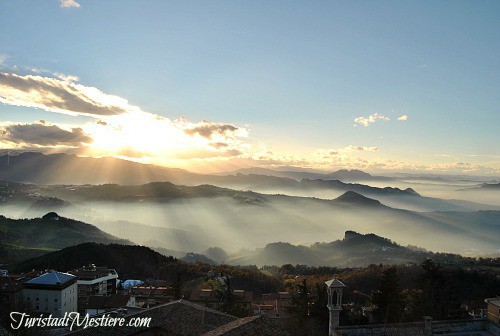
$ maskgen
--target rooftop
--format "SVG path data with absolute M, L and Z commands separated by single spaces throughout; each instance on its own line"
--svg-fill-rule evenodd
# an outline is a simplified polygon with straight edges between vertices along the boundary
M 76 280 L 76 276 L 66 273 L 59 272 L 55 271 L 51 271 L 49 272 L 44 274 L 40 276 L 30 280 L 26 282 L 26 284 L 35 285 L 58 285 L 67 283 L 73 280 Z
M 288 334 L 281 329 L 268 318 L 260 316 L 243 318 L 239 319 L 233 316 L 193 303 L 183 300 L 179 300 L 145 310 L 135 314 L 130 315 L 126 318 L 136 318 L 151 317 L 151 323 L 149 328 L 144 327 L 136 328 L 131 327 L 111 328 L 104 328 L 104 327 L 84 329 L 65 334 L 75 336 L 95 336 L 104 335 L 109 336 L 120 335 L 140 335 L 148 330 L 158 330 L 167 335 L 186 336 L 202 335 L 206 336 L 229 335 L 265 335 L 287 336 Z
M 488 298 L 484 300 L 485 302 L 495 305 L 495 306 L 500 307 L 500 297 L 495 297 L 497 298 Z
M 331 279 L 333 280 L 326 281 L 325 284 L 330 288 L 341 288 L 346 287 L 342 282 L 336 279 Z
M 261 316 L 256 316 L 241 318 L 206 333 L 202 336 L 219 336 L 223 335 L 230 336 L 250 335 L 269 336 L 283 336 L 290 335 L 285 331 L 279 327 L 272 321 L 268 317 L 260 315 Z
M 91 328 L 75 331 L 66 335 L 85 336 L 104 335 L 108 336 L 119 335 L 132 335 L 140 333 L 153 328 L 164 330 L 170 335 L 182 336 L 186 335 L 201 335 L 211 330 L 236 320 L 236 317 L 196 304 L 183 300 L 179 300 L 149 309 L 144 310 L 138 313 L 130 315 L 126 318 L 137 318 L 150 317 L 151 321 L 150 328 L 142 327 L 137 328 L 135 327 L 110 328 L 101 327 L 97 328 Z
M 115 270 L 113 269 L 108 269 L 108 267 L 106 267 L 96 266 L 92 264 L 90 265 L 81 267 L 70 271 L 71 274 L 78 276 L 79 279 L 84 280 L 91 280 L 103 277 L 110 275 L 118 276 Z
M 84 306 L 85 309 L 109 309 L 125 307 L 130 299 L 130 295 L 125 295 L 116 294 L 109 296 L 90 296 L 87 302 Z

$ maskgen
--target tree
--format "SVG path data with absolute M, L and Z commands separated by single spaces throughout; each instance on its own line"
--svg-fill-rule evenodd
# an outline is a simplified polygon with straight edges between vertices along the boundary
M 404 302 L 399 285 L 399 279 L 396 266 L 395 266 L 384 269 L 381 274 L 379 285 L 377 289 L 372 296 L 372 303 L 377 307 L 374 311 L 374 316 L 377 322 L 382 323 L 393 323 L 402 321 L 404 313 Z
M 459 319 L 465 317 L 464 311 L 461 307 L 461 300 L 454 283 L 453 276 L 444 272 L 440 264 L 435 262 L 431 259 L 426 259 L 421 265 L 422 273 L 417 280 L 417 291 L 414 292 L 411 298 L 410 311 L 413 317 L 420 317 L 425 315 L 429 315 L 436 319 Z
M 183 297 L 182 293 L 183 289 L 183 285 L 181 279 L 181 272 L 177 272 L 177 276 L 175 281 L 172 287 L 175 301 L 176 300 L 180 299 Z
M 291 303 L 290 312 L 293 318 L 288 321 L 287 328 L 289 332 L 293 335 L 308 335 L 310 328 L 310 292 L 305 278 L 298 284 L 296 284 L 296 288 L 292 295 Z

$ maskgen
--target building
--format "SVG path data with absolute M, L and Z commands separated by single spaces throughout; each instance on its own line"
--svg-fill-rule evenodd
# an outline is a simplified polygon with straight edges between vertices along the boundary
M 143 308 L 149 308 L 163 304 L 169 302 L 173 300 L 173 296 L 172 289 L 169 287 L 138 286 L 137 286 L 130 289 L 128 293 L 133 300 L 135 304 L 135 306 Z
M 18 310 L 22 307 L 22 303 L 23 299 L 22 292 L 24 281 L 21 279 L 11 276 L 0 276 L 0 306 L 6 308 L 10 311 L 14 311 Z
M 221 300 L 218 291 L 211 289 L 203 289 L 199 290 L 196 290 L 192 292 L 190 297 L 190 301 L 200 304 L 202 304 L 210 308 L 216 309 L 220 308 L 221 304 Z M 245 315 L 252 315 L 252 306 L 253 296 L 252 292 L 248 292 L 243 290 L 233 290 L 232 295 L 233 303 L 237 309 L 241 311 Z
M 80 268 L 69 271 L 69 273 L 74 275 L 77 277 L 78 289 L 78 297 L 103 296 L 109 296 L 116 293 L 116 284 L 118 277 L 117 272 L 113 269 L 109 269 L 106 267 L 98 267 L 91 263 L 89 266 L 84 266 Z
M 135 301 L 128 295 L 114 294 L 110 296 L 91 296 L 87 301 L 83 309 L 84 314 L 88 314 L 92 316 L 100 315 L 119 310 L 126 310 L 126 308 L 131 306 L 135 306 Z
M 78 293 L 78 300 L 79 304 L 78 311 L 83 312 L 84 307 L 91 296 L 110 296 L 116 294 L 116 284 L 118 277 L 117 272 L 113 269 L 109 269 L 106 267 L 98 267 L 93 264 L 72 270 L 69 273 L 77 277 Z
M 40 275 L 42 273 L 37 271 L 34 271 L 23 274 L 9 275 L 6 271 L 5 276 L 0 276 L 0 307 L 5 308 L 10 311 L 19 311 L 23 309 L 24 307 L 23 291 L 24 283 Z
M 487 318 L 478 318 L 455 320 L 448 320 L 434 321 L 431 316 L 424 316 L 422 320 L 418 322 L 400 323 L 372 324 L 341 326 L 338 322 L 338 309 L 342 310 L 342 290 L 345 286 L 339 281 L 334 279 L 327 282 L 328 290 L 328 307 L 330 311 L 330 322 L 329 335 L 336 336 L 358 336 L 362 335 L 379 336 L 440 336 L 444 335 L 455 336 L 500 336 L 500 327 L 499 323 L 500 307 L 500 297 L 485 300 L 488 306 L 488 311 Z
M 38 313 L 47 314 L 52 314 L 53 317 L 62 317 L 66 313 L 77 311 L 77 280 L 76 276 L 67 273 L 63 273 L 54 271 L 51 271 L 28 281 L 24 283 L 23 296 L 26 303 L 30 305 L 32 310 Z
M 265 315 L 270 318 L 277 319 L 286 319 L 290 317 L 290 309 L 292 306 L 292 295 L 288 292 L 280 292 L 274 293 L 262 294 L 261 302 L 257 304 L 253 304 L 253 311 L 255 315 Z
M 485 301 L 487 305 L 487 311 L 486 316 L 487 320 L 497 325 L 500 323 L 500 297 L 495 297 L 497 298 L 491 298 L 485 299 Z
M 193 303 L 183 300 L 178 300 L 133 314 L 126 317 L 126 319 L 151 318 L 151 322 L 149 327 L 125 327 L 115 328 L 105 327 L 89 328 L 76 331 L 66 334 L 73 336 L 101 336 L 99 335 L 112 336 L 116 335 L 125 336 L 131 335 L 140 336 L 192 336 L 196 335 L 205 336 L 219 336 L 248 335 L 271 336 L 289 336 L 289 334 L 280 327 L 273 321 L 265 316 L 256 316 L 240 318 Z

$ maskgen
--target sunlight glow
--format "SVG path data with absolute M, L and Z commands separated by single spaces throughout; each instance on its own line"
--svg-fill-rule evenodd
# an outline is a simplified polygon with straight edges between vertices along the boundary
M 131 112 L 126 114 L 107 117 L 102 119 L 106 122 L 89 124 L 84 128 L 86 132 L 92 136 L 94 140 L 91 150 L 91 154 L 95 156 L 111 155 L 114 156 L 125 156 L 131 158 L 159 157 L 168 158 L 174 158 L 185 154 L 194 150 L 200 150 L 207 149 L 208 145 L 208 140 L 198 137 L 193 137 L 186 134 L 183 130 L 178 128 L 169 120 L 148 113 L 140 112 Z

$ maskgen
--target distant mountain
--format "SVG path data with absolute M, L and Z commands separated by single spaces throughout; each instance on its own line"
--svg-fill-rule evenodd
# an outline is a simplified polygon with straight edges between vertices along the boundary
M 238 170 L 235 173 L 250 175 L 250 174 L 265 175 L 279 177 L 291 178 L 296 180 L 309 179 L 337 180 L 344 181 L 389 181 L 394 179 L 390 177 L 377 176 L 373 176 L 370 174 L 357 169 L 349 170 L 343 169 L 329 173 L 325 173 L 313 171 L 301 170 L 296 169 L 292 170 L 286 170 L 286 167 L 279 170 L 275 170 L 264 168 L 256 167 L 254 168 L 246 168 Z
M 304 246 L 296 246 L 289 243 L 278 242 L 269 244 L 261 251 L 257 261 L 258 264 L 262 264 L 269 263 L 273 265 L 281 265 L 290 263 L 294 264 L 313 265 L 317 265 L 320 263 L 319 259 Z
M 483 189 L 494 190 L 500 190 L 500 183 L 490 183 L 488 184 L 484 184 L 480 187 Z
M 256 190 L 273 193 L 277 192 L 295 195 L 313 195 L 325 193 L 330 194 L 331 199 L 347 191 L 354 191 L 367 197 L 374 198 L 389 206 L 420 211 L 457 211 L 498 210 L 500 207 L 458 200 L 446 200 L 421 196 L 411 188 L 403 189 L 388 187 L 381 188 L 355 183 L 347 183 L 336 180 L 314 180 L 304 179 L 299 182 L 293 179 L 261 175 L 248 175 L 239 174 L 227 176 L 199 175 L 189 183 L 193 183 L 197 180 L 227 188 L 219 188 L 210 185 L 188 186 L 176 185 L 169 182 L 152 182 L 144 185 L 124 186 L 114 184 L 73 186 L 74 185 L 58 186 L 46 186 L 30 185 L 8 182 L 0 182 L 0 203 L 5 205 L 17 203 L 22 203 L 29 207 L 50 208 L 57 209 L 65 205 L 69 202 L 91 200 L 136 201 L 144 200 L 167 201 L 182 198 L 216 197 L 225 196 L 232 197 L 240 203 L 245 204 L 264 205 L 263 198 L 254 193 L 236 191 L 231 189 L 250 190 Z
M 194 187 L 177 185 L 167 182 L 134 186 L 105 185 L 95 186 L 33 186 L 33 191 L 41 195 L 58 198 L 70 204 L 60 210 L 69 216 L 91 223 L 116 236 L 151 246 L 200 254 L 211 246 L 219 246 L 230 252 L 242 248 L 251 249 L 278 241 L 311 243 L 327 237 L 335 238 L 348 229 L 373 232 L 396 239 L 405 244 L 419 245 L 429 249 L 476 255 L 498 253 L 500 211 L 416 212 L 389 206 L 388 199 L 395 203 L 413 199 L 423 202 L 449 202 L 445 200 L 423 198 L 408 191 L 395 190 L 388 192 L 390 196 L 384 196 L 385 188 L 374 189 L 380 194 L 375 197 L 349 190 L 342 193 L 339 198 L 331 200 L 311 197 L 301 197 L 278 194 L 265 194 L 204 185 Z M 4 208 L 14 215 L 13 204 Z M 23 205 L 20 213 L 26 216 L 28 209 Z
M 52 154 L 46 155 L 35 152 L 28 152 L 13 156 L 0 156 L 0 180 L 4 181 L 43 184 L 99 184 L 106 183 L 141 184 L 156 181 L 170 181 L 174 182 L 185 181 L 197 176 L 197 174 L 175 168 L 167 168 L 151 165 L 143 164 L 111 157 L 95 158 L 64 154 Z
M 43 184 L 102 184 L 107 183 L 130 184 L 143 184 L 158 181 L 169 181 L 173 183 L 190 184 L 213 183 L 221 180 L 215 175 L 196 174 L 183 169 L 162 167 L 153 165 L 139 163 L 111 157 L 95 158 L 64 154 L 44 154 L 36 152 L 26 152 L 14 156 L 0 155 L 0 181 L 4 181 Z M 245 175 L 263 175 L 287 178 L 298 180 L 305 179 L 328 179 L 347 181 L 380 180 L 391 180 L 391 178 L 374 176 L 359 170 L 341 170 L 330 173 L 320 173 L 308 171 L 279 171 L 262 168 L 248 168 L 236 172 Z M 225 176 L 230 176 L 235 174 L 218 174 Z
M 462 191 L 482 191 L 480 190 L 487 191 L 500 191 L 500 183 L 484 183 L 473 187 L 460 189 L 458 190 Z
M 57 209 L 68 204 L 68 203 L 61 199 L 41 194 L 38 187 L 39 186 L 12 182 L 0 182 L 0 204 L 5 206 L 11 204 L 22 204 L 25 206 L 44 209 L 50 208 L 51 209 Z
M 27 219 L 10 219 L 0 215 L 0 243 L 6 251 L 6 255 L 2 255 L 0 262 L 11 262 L 29 258 L 38 255 L 70 246 L 86 242 L 109 243 L 132 244 L 130 241 L 118 238 L 102 231 L 95 226 L 78 221 L 58 216 L 56 212 L 51 212 L 41 218 Z
M 101 229 L 114 235 L 133 240 L 139 244 L 147 246 L 165 255 L 171 255 L 178 258 L 184 257 L 188 251 L 200 253 L 204 250 L 211 247 L 204 234 L 194 230 L 174 228 L 169 228 L 147 225 L 129 221 L 121 220 L 105 220 L 93 218 L 93 223 Z
M 377 200 L 372 199 L 364 196 L 353 191 L 347 191 L 342 195 L 335 199 L 334 202 L 341 204 L 347 204 L 353 206 L 372 206 L 376 207 L 381 206 L 383 205 Z
M 242 204 L 264 204 L 265 196 L 248 191 L 240 191 L 208 185 L 188 186 L 180 185 L 176 185 L 169 182 L 152 182 L 147 184 L 134 186 L 113 184 L 73 186 L 40 186 L 37 190 L 45 195 L 52 197 L 60 198 L 70 202 L 83 201 L 103 201 L 126 202 L 141 202 L 145 201 L 164 202 L 180 199 L 202 198 L 229 197 Z
M 224 263 L 229 257 L 228 255 L 222 248 L 218 247 L 211 247 L 206 250 L 202 252 L 202 254 L 218 263 Z
M 341 180 L 349 180 L 353 181 L 360 180 L 369 180 L 373 178 L 373 176 L 368 173 L 358 170 L 347 170 L 344 169 L 331 173 L 325 175 L 326 179 Z
M 392 174 L 396 178 L 402 180 L 407 180 L 411 181 L 413 180 L 434 181 L 441 182 L 445 181 L 448 182 L 452 181 L 469 182 L 493 182 L 491 178 L 498 178 L 498 176 L 487 176 L 469 175 L 447 174 L 433 174 L 411 173 L 404 173 L 396 172 Z
M 4 192 L 3 185 L 15 182 L 42 184 L 64 184 L 68 185 L 89 184 L 102 184 L 141 185 L 156 182 L 169 182 L 174 184 L 192 186 L 206 184 L 241 190 L 252 190 L 265 193 L 282 193 L 294 195 L 333 198 L 346 191 L 354 191 L 367 197 L 374 198 L 389 206 L 419 211 L 458 211 L 499 210 L 499 207 L 458 200 L 448 200 L 420 197 L 412 188 L 402 189 L 390 187 L 380 188 L 357 183 L 349 183 L 345 182 L 365 179 L 382 181 L 391 180 L 385 177 L 377 177 L 358 170 L 341 170 L 331 173 L 324 173 L 308 170 L 274 170 L 262 168 L 250 168 L 231 175 L 209 175 L 193 173 L 185 170 L 148 165 L 109 157 L 101 158 L 92 158 L 63 154 L 47 155 L 31 152 L 12 156 L 0 156 L 0 180 L 9 181 L 0 184 L 0 202 L 5 204 L 23 201 L 27 206 L 50 207 L 54 208 L 64 206 L 65 201 L 56 195 L 41 195 L 31 186 L 24 186 L 24 194 L 19 189 L 16 196 Z M 258 202 L 258 199 L 241 199 L 240 203 Z M 108 195 L 108 198 L 119 198 L 119 195 Z M 112 191 L 110 186 L 100 188 Z M 159 185 L 150 184 L 151 188 L 155 188 Z M 338 194 L 322 196 L 331 192 Z
M 316 243 L 310 246 L 294 245 L 282 242 L 269 244 L 263 249 L 241 256 L 234 256 L 227 261 L 231 265 L 277 265 L 292 264 L 323 266 L 354 267 L 359 267 L 381 263 L 385 264 L 420 263 L 428 257 L 436 258 L 436 254 L 420 249 L 404 247 L 386 238 L 371 234 L 360 234 L 354 231 L 346 231 L 343 239 L 328 243 Z M 460 259 L 461 256 L 449 254 L 439 256 L 448 260 Z

